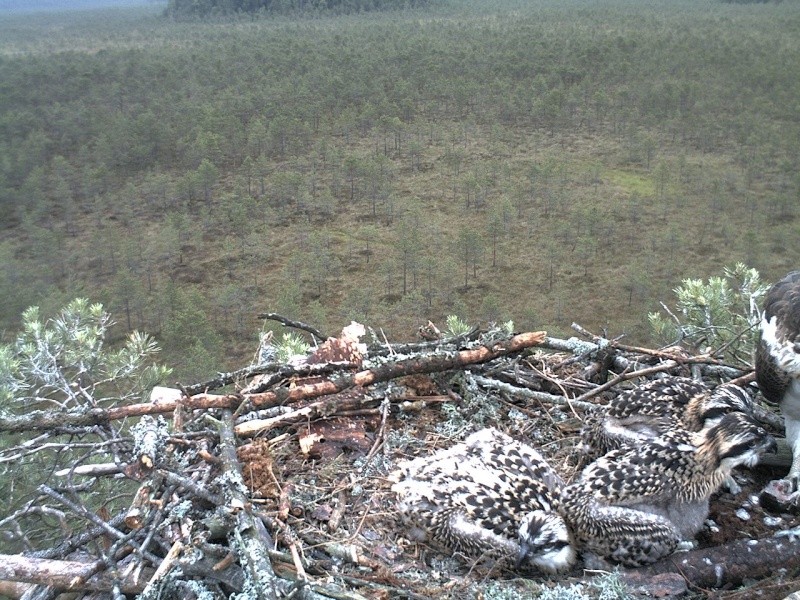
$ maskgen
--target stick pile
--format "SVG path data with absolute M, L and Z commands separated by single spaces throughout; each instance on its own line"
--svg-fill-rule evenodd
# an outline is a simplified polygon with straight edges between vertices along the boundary
M 149 402 L 78 411 L 37 411 L 19 416 L 0 415 L 0 432 L 21 435 L 21 443 L 3 452 L 3 461 L 58 443 L 72 450 L 87 445 L 86 459 L 54 472 L 22 509 L 0 521 L 0 528 L 26 551 L 0 556 L 0 593 L 17 598 L 54 598 L 68 590 L 86 598 L 283 598 L 420 598 L 445 594 L 455 583 L 415 574 L 420 562 L 409 558 L 414 549 L 395 525 L 385 476 L 399 458 L 445 446 L 492 418 L 537 442 L 562 469 L 569 469 L 581 412 L 615 393 L 617 386 L 661 373 L 696 374 L 717 382 L 749 375 L 709 357 L 631 347 L 594 336 L 575 325 L 582 337 L 561 341 L 538 331 L 512 335 L 493 329 L 415 344 L 363 346 L 356 330 L 323 341 L 311 355 L 290 364 L 266 362 L 180 389 L 155 388 Z M 31 519 L 52 524 L 48 535 L 27 533 Z M 321 336 L 316 330 L 272 314 L 266 316 Z M 780 428 L 780 420 L 766 410 L 762 418 Z

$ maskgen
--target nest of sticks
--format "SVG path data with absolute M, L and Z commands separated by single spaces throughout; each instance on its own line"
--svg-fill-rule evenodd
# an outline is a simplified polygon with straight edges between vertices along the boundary
M 492 425 L 537 448 L 569 480 L 581 464 L 576 449 L 583 411 L 646 379 L 665 375 L 698 376 L 713 385 L 732 379 L 746 385 L 753 375 L 708 355 L 691 355 L 680 349 L 654 350 L 629 346 L 591 334 L 574 324 L 579 335 L 567 340 L 548 337 L 545 332 L 509 333 L 497 326 L 444 338 L 433 325 L 422 330 L 426 341 L 406 344 L 362 343 L 357 329 L 327 340 L 314 328 L 273 315 L 264 315 L 319 338 L 314 352 L 285 364 L 268 360 L 190 387 L 156 388 L 149 402 L 87 411 L 23 416 L 1 427 L 24 437 L 19 447 L 46 444 L 66 432 L 110 430 L 117 444 L 98 444 L 86 459 L 54 473 L 21 510 L 3 520 L 4 527 L 23 535 L 30 519 L 60 519 L 61 526 L 25 552 L 0 556 L 0 593 L 19 598 L 55 598 L 68 591 L 72 598 L 384 598 L 460 598 L 529 596 L 565 582 L 506 572 L 490 561 L 451 556 L 446 550 L 408 541 L 396 515 L 387 477 L 399 461 L 451 445 L 477 429 Z M 785 596 L 800 562 L 793 540 L 773 537 L 776 529 L 797 525 L 795 515 L 767 515 L 752 499 L 765 482 L 781 475 L 781 466 L 743 474 L 741 495 L 722 494 L 712 499 L 711 526 L 700 535 L 698 549 L 649 567 L 623 573 L 629 594 L 686 595 L 717 587 L 733 598 L 743 586 L 759 586 L 760 598 Z M 761 408 L 758 417 L 779 433 L 782 427 L 779 416 Z M 99 511 L 95 504 L 98 485 L 110 499 Z M 566 575 L 569 584 L 590 577 L 581 571 Z

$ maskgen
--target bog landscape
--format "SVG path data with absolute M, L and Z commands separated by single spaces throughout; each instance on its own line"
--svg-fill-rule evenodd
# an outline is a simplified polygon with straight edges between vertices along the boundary
M 531 597 L 529 584 L 497 585 L 498 571 L 422 556 L 387 521 L 394 505 L 385 480 L 399 460 L 447 446 L 477 428 L 502 422 L 505 431 L 541 444 L 566 478 L 574 474 L 581 413 L 626 387 L 660 374 L 703 377 L 709 384 L 751 377 L 752 330 L 722 327 L 682 339 L 670 324 L 686 318 L 675 290 L 687 281 L 757 271 L 765 284 L 800 266 L 800 10 L 798 2 L 503 0 L 289 2 L 256 12 L 234 9 L 247 3 L 169 1 L 39 12 L 7 12 L 0 17 L 0 323 L 4 449 L 0 456 L 11 505 L 1 516 L 0 555 L 43 550 L 48 560 L 68 560 L 57 539 L 75 542 L 70 551 L 107 544 L 83 579 L 111 576 L 85 593 L 210 597 L 247 592 L 247 565 L 228 561 L 228 546 L 211 539 L 192 547 L 189 521 L 214 532 L 212 506 L 259 504 L 243 538 L 265 526 L 274 542 L 255 570 L 271 570 L 265 597 L 283 592 L 278 580 L 304 581 L 297 597 Z M 760 541 L 775 528 L 759 506 L 746 526 L 734 515 L 777 471 L 745 476 L 742 495 L 727 494 L 716 508 L 720 529 L 703 537 L 699 551 L 723 548 L 743 532 Z M 366 355 L 299 360 L 353 321 L 365 326 Z M 141 408 L 156 381 L 186 400 L 182 417 L 172 396 L 169 426 Z M 293 409 L 256 434 L 242 434 L 235 416 L 280 405 Z M 45 477 L 20 488 L 17 461 L 68 480 L 61 489 Z M 208 554 L 194 572 L 168 575 L 188 547 Z M 589 597 L 628 598 L 617 580 L 600 589 L 581 582 Z M 791 587 L 762 575 L 758 597 L 783 597 Z M 220 470 L 240 470 L 249 493 L 217 481 Z M 703 596 L 715 583 L 701 577 L 675 593 Z M 39 589 L 6 593 L 51 594 L 61 584 L 39 580 Z M 724 583 L 733 600 L 739 587 L 753 582 L 740 575 Z M 75 541 L 84 519 L 98 530 L 91 540 Z M 130 521 L 132 496 L 153 507 Z M 208 577 L 227 572 L 225 586 Z M 46 420 L 54 407 L 68 416 Z

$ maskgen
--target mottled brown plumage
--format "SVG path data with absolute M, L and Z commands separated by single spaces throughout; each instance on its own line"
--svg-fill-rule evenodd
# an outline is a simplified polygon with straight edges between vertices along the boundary
M 775 442 L 751 417 L 740 413 L 731 413 L 723 416 L 719 423 L 698 432 L 675 429 L 655 438 L 611 451 L 585 468 L 578 480 L 564 489 L 559 509 L 571 528 L 578 547 L 615 561 L 634 566 L 654 561 L 674 551 L 680 541 L 695 536 L 707 516 L 709 498 L 739 465 L 753 466 L 761 454 L 774 448 Z
M 519 564 L 527 564 L 550 573 L 568 568 L 576 559 L 565 523 L 555 510 L 559 489 L 564 483 L 537 451 L 490 427 L 471 435 L 462 443 L 442 451 L 404 463 L 391 477 L 395 482 L 391 489 L 398 495 L 398 508 L 409 528 L 408 537 L 419 540 L 431 539 L 453 550 L 476 556 L 488 554 Z
M 679 427 L 689 431 L 697 431 L 715 424 L 728 412 L 752 413 L 752 402 L 746 390 L 732 384 L 723 384 L 710 390 L 705 384 L 688 378 L 667 377 L 648 382 L 634 389 L 622 393 L 603 406 L 586 416 L 582 432 L 582 448 L 589 458 L 600 456 L 610 450 L 659 436 Z

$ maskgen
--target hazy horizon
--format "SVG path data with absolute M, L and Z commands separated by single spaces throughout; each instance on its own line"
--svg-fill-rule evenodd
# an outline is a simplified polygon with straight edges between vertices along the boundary
M 102 8 L 130 7 L 158 4 L 166 4 L 166 0 L 0 0 L 0 13 L 12 13 L 79 10 Z

